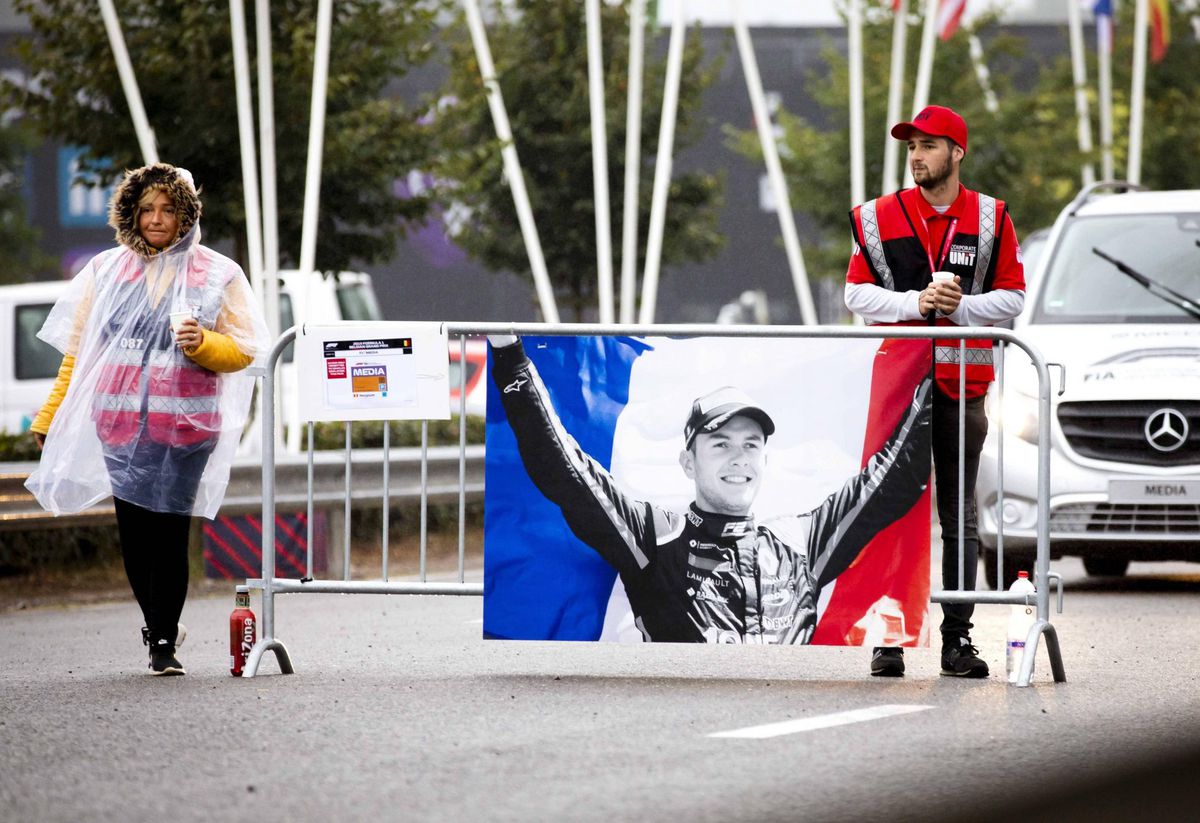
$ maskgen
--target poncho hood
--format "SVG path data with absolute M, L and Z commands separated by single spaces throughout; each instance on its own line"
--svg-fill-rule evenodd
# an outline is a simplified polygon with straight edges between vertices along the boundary
M 179 224 L 179 230 L 175 243 L 185 238 L 197 223 L 201 214 L 201 203 L 189 172 L 165 163 L 157 163 L 132 170 L 127 170 L 123 180 L 118 186 L 109 205 L 108 224 L 116 230 L 115 238 L 117 242 L 143 257 L 149 258 L 159 253 L 139 234 L 137 222 L 138 203 L 147 188 L 162 186 L 174 203 Z

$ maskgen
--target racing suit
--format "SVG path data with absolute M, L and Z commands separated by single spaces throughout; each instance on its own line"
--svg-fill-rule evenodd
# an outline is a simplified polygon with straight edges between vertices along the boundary
M 753 516 L 729 516 L 702 511 L 693 503 L 684 515 L 626 495 L 603 467 L 585 453 L 562 426 L 539 375 L 519 343 L 493 349 L 493 375 L 527 472 L 539 490 L 560 508 L 571 531 L 619 572 L 639 628 L 646 641 L 732 643 L 808 643 L 817 624 L 817 601 L 822 589 L 849 566 L 872 536 L 910 509 L 929 482 L 930 380 L 922 380 L 909 409 L 883 448 L 868 460 L 863 470 L 811 512 L 758 523 Z

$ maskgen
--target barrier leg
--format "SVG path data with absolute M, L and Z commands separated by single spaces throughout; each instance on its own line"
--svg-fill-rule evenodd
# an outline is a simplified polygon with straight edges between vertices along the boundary
M 247 658 L 242 675 L 245 679 L 255 677 L 263 655 L 268 651 L 274 651 L 282 674 L 286 675 L 295 673 L 289 655 L 283 643 L 277 639 L 263 637 L 256 642 Z
M 1030 630 L 1026 643 L 1025 651 L 1018 677 L 1017 687 L 1028 687 L 1031 682 L 1039 638 L 1043 633 L 1046 638 L 1046 648 L 1055 682 L 1067 682 L 1056 631 L 1052 624 L 1047 621 L 1037 621 Z

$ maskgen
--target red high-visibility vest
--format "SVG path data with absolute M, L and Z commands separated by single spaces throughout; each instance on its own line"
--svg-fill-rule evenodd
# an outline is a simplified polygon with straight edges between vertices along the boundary
M 906 206 L 897 191 L 852 209 L 851 218 L 855 239 L 877 285 L 895 291 L 923 290 L 931 281 L 930 255 L 922 243 L 915 225 L 923 219 L 911 203 Z M 963 295 L 977 295 L 992 289 L 995 276 L 1000 227 L 1004 224 L 1006 208 L 1002 201 L 964 188 L 963 195 L 966 199 L 953 236 L 944 243 L 946 255 L 940 269 L 959 275 Z M 946 339 L 936 341 L 934 348 L 935 375 L 940 391 L 957 400 L 960 386 L 960 362 L 965 359 L 965 393 L 968 398 L 983 396 L 994 377 L 992 341 L 984 339 Z M 935 320 L 937 326 L 956 326 L 950 319 L 939 317 Z M 924 325 L 926 320 L 904 321 L 898 325 Z M 935 259 L 943 248 L 932 251 Z M 932 238 L 930 242 L 938 244 L 942 238 Z
M 93 401 L 93 417 L 99 438 L 107 446 L 125 446 L 139 434 L 141 412 L 145 406 L 147 435 L 154 442 L 171 446 L 192 445 L 218 436 L 220 428 L 218 374 L 196 364 L 176 350 L 173 333 L 162 331 L 167 321 L 166 305 L 127 329 L 145 329 L 147 333 L 124 337 L 106 344 Z M 207 271 L 193 267 L 186 273 L 185 304 L 201 307 L 198 320 L 215 315 L 220 306 L 205 306 L 212 301 L 213 290 L 207 287 Z M 142 266 L 136 264 L 127 266 L 117 274 L 120 289 L 145 290 Z M 154 344 L 160 341 L 167 347 L 156 348 Z

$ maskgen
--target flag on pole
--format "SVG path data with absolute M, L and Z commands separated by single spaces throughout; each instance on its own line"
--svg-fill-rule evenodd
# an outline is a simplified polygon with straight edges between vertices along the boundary
M 1149 4 L 1151 27 L 1151 60 L 1156 63 L 1161 62 L 1165 56 L 1170 41 L 1169 0 L 1149 0 Z
M 964 13 L 967 0 L 942 0 L 938 3 L 937 18 L 937 26 L 940 39 L 946 41 L 957 31 Z
M 1114 23 L 1112 4 L 1112 0 L 1096 0 L 1093 9 L 1097 30 L 1097 45 L 1098 49 L 1111 54 L 1112 50 L 1113 27 Z

